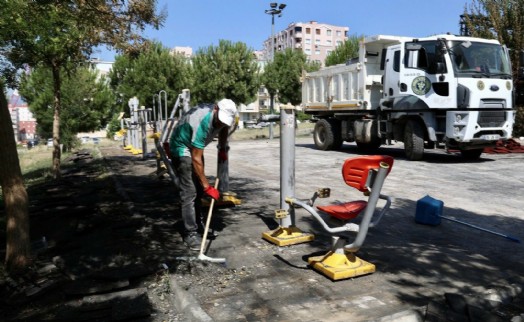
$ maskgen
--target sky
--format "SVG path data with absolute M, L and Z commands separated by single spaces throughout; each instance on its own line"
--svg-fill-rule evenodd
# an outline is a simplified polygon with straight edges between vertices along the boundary
M 285 0 L 277 4 L 286 3 L 281 17 L 275 16 L 275 33 L 285 29 L 290 23 L 315 21 L 332 25 L 349 27 L 349 35 L 369 36 L 380 34 L 420 37 L 449 32 L 453 34 L 459 34 L 459 17 L 464 11 L 465 6 L 470 4 L 472 0 L 438 0 L 434 1 L 422 0 Z M 248 0 L 158 0 L 158 9 L 167 11 L 167 19 L 159 30 L 147 29 L 144 35 L 148 38 L 160 41 L 165 47 L 172 48 L 176 46 L 192 47 L 194 52 L 201 48 L 216 46 L 221 39 L 246 43 L 252 50 L 262 50 L 263 42 L 271 36 L 271 15 L 265 14 L 265 10 L 270 8 L 270 1 Z M 92 57 L 110 61 L 114 60 L 114 52 L 103 50 Z

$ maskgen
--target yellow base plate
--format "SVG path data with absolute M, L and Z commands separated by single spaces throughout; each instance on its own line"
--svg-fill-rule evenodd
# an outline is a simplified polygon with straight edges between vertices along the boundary
M 293 227 L 280 227 L 275 230 L 263 233 L 262 238 L 278 246 L 286 246 L 291 245 L 313 241 L 315 236 L 312 234 L 302 232 L 299 228 L 291 226 Z
M 353 254 L 341 254 L 330 252 L 322 256 L 316 256 L 308 258 L 308 263 L 316 270 L 333 280 L 339 280 L 374 273 L 375 271 L 375 265 L 365 261 L 357 257 Z
M 126 150 L 130 150 L 134 148 L 130 145 L 128 145 L 123 148 Z

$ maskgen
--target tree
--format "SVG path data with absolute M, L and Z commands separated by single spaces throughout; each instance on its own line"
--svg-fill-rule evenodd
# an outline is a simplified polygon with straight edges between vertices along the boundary
M 471 36 L 496 39 L 501 43 L 512 49 L 511 52 L 511 57 L 514 76 L 518 76 L 517 73 L 520 67 L 520 53 L 524 48 L 524 2 L 515 0 L 501 0 L 497 1 L 487 0 L 474 0 L 469 8 L 469 14 L 464 15 L 466 24 Z
M 115 1 L 93 0 L 88 1 L 80 0 L 63 1 L 59 0 L 10 0 L 4 1 L 0 7 L 0 57 L 4 58 L 16 68 L 43 64 L 51 69 L 53 77 L 53 139 L 54 143 L 52 172 L 56 179 L 60 176 L 60 151 L 59 146 L 60 138 L 61 86 L 60 69 L 67 64 L 73 65 L 87 61 L 95 46 L 106 45 L 128 53 L 138 46 L 142 39 L 139 33 L 150 25 L 157 29 L 165 19 L 165 14 L 155 14 L 156 0 Z M 4 105 L 5 99 L 2 91 L 0 102 L 0 159 L 1 163 L 0 178 L 5 199 L 5 207 L 8 215 L 7 230 L 6 268 L 11 271 L 21 269 L 29 263 L 29 226 L 27 198 L 21 175 L 11 121 L 7 109 Z
M 521 65 L 521 53 L 524 49 L 524 2 L 517 0 L 501 0 L 497 1 L 487 0 L 474 0 L 469 8 L 468 13 L 463 16 L 470 36 L 496 39 L 501 43 L 511 49 L 510 54 L 511 58 L 514 83 L 517 93 L 517 103 L 521 104 L 520 100 L 524 95 L 524 76 L 522 72 L 524 69 Z M 517 112 L 513 135 L 520 135 L 524 134 L 524 107 L 519 107 Z
M 126 54 L 117 56 L 114 64 L 109 74 L 110 81 L 110 85 L 117 97 L 121 99 L 121 103 L 119 112 L 128 112 L 129 110 L 127 103 L 129 99 L 136 96 L 139 99 L 140 105 L 152 107 L 153 96 L 162 90 L 166 90 L 168 101 L 168 106 L 173 106 L 179 93 L 186 88 L 191 88 L 192 84 L 192 79 L 191 66 L 188 60 L 180 54 L 171 55 L 169 50 L 157 42 L 149 43 L 149 44 L 140 51 L 132 55 Z M 159 101 L 157 96 L 155 102 Z
M 156 0 L 114 1 L 94 0 L 90 1 L 78 0 L 65 1 L 57 0 L 38 0 L 32 1 L 16 0 L 4 1 L 0 9 L 0 47 L 7 58 L 16 66 L 21 66 L 26 63 L 32 66 L 43 64 L 51 69 L 54 95 L 53 102 L 53 163 L 52 172 L 55 179 L 60 177 L 60 115 L 62 106 L 61 97 L 61 69 L 66 67 L 85 62 L 89 57 L 95 47 L 102 45 L 112 46 L 120 50 L 131 50 L 139 46 L 131 46 L 130 42 L 138 42 L 142 40 L 139 34 L 148 24 L 158 29 L 164 18 L 164 14 L 155 14 Z
M 353 58 L 358 57 L 360 41 L 365 37 L 363 36 L 352 35 L 345 41 L 327 56 L 325 62 L 325 66 L 330 66 L 338 64 L 342 64 Z
M 80 132 L 85 132 L 97 130 L 106 125 L 110 118 L 110 110 L 115 101 L 104 77 L 100 77 L 96 71 L 88 67 L 80 67 L 68 73 L 62 70 L 62 108 L 60 134 L 61 142 L 66 150 L 70 150 L 77 143 L 76 134 Z M 53 91 L 51 73 L 47 67 L 34 68 L 31 73 L 23 76 L 20 87 L 20 94 L 29 105 L 30 109 L 37 121 L 38 127 L 37 132 L 42 137 L 48 137 L 52 136 L 53 110 L 49 108 L 53 101 Z
M 2 191 L 7 218 L 6 233 L 6 251 L 5 264 L 7 271 L 14 272 L 22 269 L 28 265 L 30 261 L 30 242 L 29 229 L 28 206 L 28 196 L 24 185 L 14 138 L 14 133 L 12 123 L 7 104 L 2 80 L 0 79 L 0 162 L 0 183 Z
M 288 49 L 276 53 L 273 61 L 268 63 L 265 68 L 262 77 L 262 81 L 269 93 L 272 101 L 277 92 L 280 102 L 285 104 L 290 103 L 294 105 L 300 104 L 301 100 L 301 81 L 302 71 L 311 71 L 318 70 L 321 66 L 317 63 L 309 63 L 306 56 L 303 52 L 286 48 Z
M 196 102 L 214 102 L 222 98 L 228 98 L 232 100 L 236 103 L 248 103 L 253 100 L 258 89 L 258 68 L 254 54 L 244 43 L 239 42 L 235 43 L 221 39 L 218 46 L 211 46 L 197 51 L 193 59 L 194 83 L 192 95 L 192 99 Z

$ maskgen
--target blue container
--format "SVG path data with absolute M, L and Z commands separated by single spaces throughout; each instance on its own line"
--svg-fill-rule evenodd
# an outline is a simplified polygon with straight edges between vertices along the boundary
M 441 218 L 444 202 L 433 198 L 427 195 L 421 199 L 417 201 L 416 209 L 415 222 L 420 224 L 424 224 L 436 226 L 441 223 Z

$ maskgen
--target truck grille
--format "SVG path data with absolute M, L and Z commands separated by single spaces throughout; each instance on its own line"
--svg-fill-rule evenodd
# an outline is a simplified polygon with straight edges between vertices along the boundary
M 482 127 L 500 127 L 505 123 L 506 119 L 506 115 L 505 111 L 479 111 L 478 124 Z
M 505 108 L 506 106 L 506 102 L 505 100 L 497 99 L 482 99 L 481 98 L 479 107 L 482 108 Z

